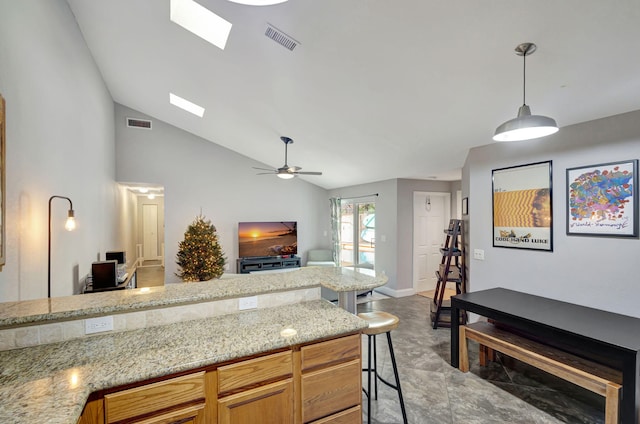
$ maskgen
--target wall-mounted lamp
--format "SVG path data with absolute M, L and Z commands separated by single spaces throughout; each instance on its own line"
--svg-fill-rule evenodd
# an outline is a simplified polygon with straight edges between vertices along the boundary
M 431 211 L 431 201 L 430 196 L 426 196 L 425 207 L 426 211 Z
M 50 197 L 48 204 L 48 297 L 51 298 L 51 204 L 53 199 L 56 198 L 66 199 L 70 205 L 66 222 L 65 223 L 65 229 L 68 231 L 73 231 L 76 227 L 74 212 L 72 203 L 71 199 L 67 197 L 54 195 Z

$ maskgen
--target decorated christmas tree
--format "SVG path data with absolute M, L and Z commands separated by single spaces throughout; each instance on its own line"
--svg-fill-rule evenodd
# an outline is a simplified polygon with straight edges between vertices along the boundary
M 181 270 L 175 274 L 185 282 L 200 281 L 204 281 L 220 277 L 223 273 L 226 259 L 218 241 L 215 226 L 211 222 L 200 215 L 190 224 L 185 233 L 184 240 L 179 243 L 179 250 L 177 254 L 177 264 Z

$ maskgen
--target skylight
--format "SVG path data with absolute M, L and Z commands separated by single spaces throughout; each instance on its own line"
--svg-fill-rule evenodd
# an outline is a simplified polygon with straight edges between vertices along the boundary
M 255 6 L 261 6 L 272 5 L 282 3 L 288 1 L 286 0 L 228 0 L 235 3 L 236 3 Z
M 224 50 L 229 34 L 231 30 L 232 24 L 199 4 L 192 0 L 170 0 L 170 20 L 196 35 L 216 46 Z
M 170 103 L 189 112 L 202 118 L 204 114 L 205 110 L 204 108 L 187 100 L 172 93 L 169 93 L 169 99 Z

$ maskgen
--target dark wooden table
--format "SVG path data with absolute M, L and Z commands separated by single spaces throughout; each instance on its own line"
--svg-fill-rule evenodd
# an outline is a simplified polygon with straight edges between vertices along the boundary
M 459 310 L 465 310 L 498 321 L 553 346 L 622 371 L 623 375 L 623 387 L 620 408 L 620 422 L 624 424 L 640 424 L 640 319 L 632 317 L 502 288 L 494 288 L 485 290 L 458 295 L 451 298 L 451 365 L 457 368 L 459 364 Z

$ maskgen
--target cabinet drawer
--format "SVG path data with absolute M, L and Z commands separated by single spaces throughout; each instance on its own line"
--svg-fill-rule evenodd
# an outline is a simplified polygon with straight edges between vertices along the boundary
M 292 355 L 290 351 L 286 351 L 229 365 L 218 368 L 218 392 L 223 393 L 244 387 L 291 376 L 292 374 Z
M 312 345 L 301 347 L 302 369 L 304 371 L 320 366 L 349 360 L 355 358 L 359 358 L 361 354 L 360 349 L 361 338 L 359 334 L 354 335 L 319 343 Z
M 291 424 L 294 420 L 293 380 L 291 378 L 244 391 L 219 399 L 218 404 L 218 424 L 248 424 L 252 423 L 269 424 Z
M 312 424 L 362 424 L 362 413 L 361 406 L 359 405 L 349 409 L 330 416 L 313 422 Z
M 204 401 L 205 397 L 205 371 L 176 378 L 110 394 L 105 396 L 106 423 L 111 423 L 151 413 L 155 411 L 164 410 L 179 405 L 199 400 Z
M 349 362 L 307 373 L 302 375 L 301 393 L 302 397 L 302 413 L 304 422 L 309 422 L 319 418 L 328 416 L 334 413 L 360 404 L 362 399 L 361 388 L 362 371 L 360 358 Z

